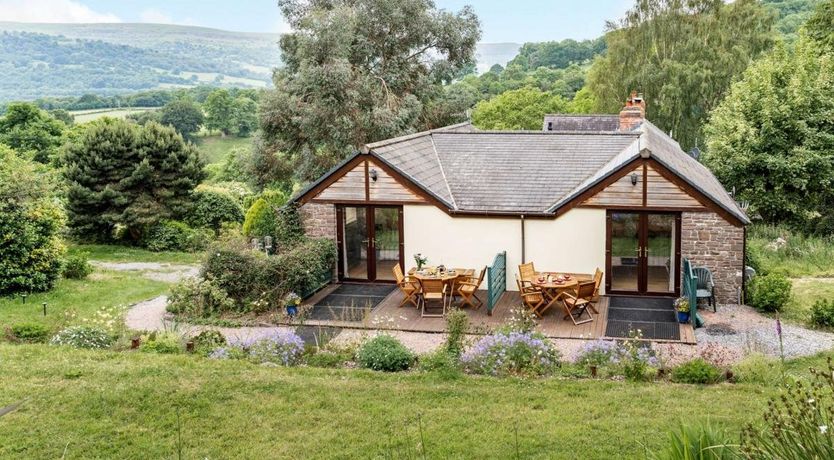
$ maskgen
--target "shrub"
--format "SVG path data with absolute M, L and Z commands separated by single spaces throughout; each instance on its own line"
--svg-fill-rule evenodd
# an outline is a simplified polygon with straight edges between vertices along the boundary
M 182 343 L 183 339 L 181 335 L 171 332 L 158 333 L 154 332 L 142 338 L 141 344 L 139 350 L 145 352 L 164 354 L 176 354 L 181 352 L 183 348 Z
M 168 298 L 167 311 L 174 314 L 195 317 L 207 317 L 224 313 L 234 311 L 236 306 L 233 300 L 228 296 L 226 292 L 210 280 L 189 278 L 182 281 L 172 287 L 171 292 Z
M 50 343 L 54 345 L 64 345 L 78 348 L 101 349 L 107 348 L 111 346 L 113 342 L 112 336 L 102 329 L 96 327 L 84 326 L 71 326 L 62 330 L 51 339 Z
M 42 324 L 34 323 L 25 323 L 21 324 L 13 325 L 10 329 L 13 338 L 19 342 L 30 343 L 43 343 L 47 341 L 51 333 L 50 329 Z
M 215 330 L 205 330 L 196 335 L 192 340 L 194 344 L 194 349 L 195 353 L 206 356 L 214 350 L 227 344 L 227 342 L 223 334 Z
M 217 234 L 221 228 L 222 224 L 232 222 L 239 223 L 243 221 L 243 210 L 238 200 L 229 193 L 221 189 L 214 187 L 204 187 L 194 192 L 193 197 L 193 206 L 188 215 L 187 222 L 194 227 L 199 227 L 210 228 Z
M 766 275 L 755 277 L 750 284 L 750 299 L 752 306 L 762 311 L 769 312 L 780 311 L 786 305 L 790 298 L 791 292 L 791 283 L 789 279 L 783 275 L 775 273 L 770 273 Z
M 197 251 L 205 248 L 213 236 L 210 231 L 199 229 L 193 229 L 183 222 L 177 221 L 162 221 L 150 229 L 144 239 L 144 246 L 149 250 L 158 252 L 165 251 Z
M 459 309 L 454 309 L 446 315 L 447 329 L 447 337 L 445 345 L 445 349 L 448 353 L 456 358 L 459 358 L 464 348 L 464 343 L 469 325 L 469 321 L 467 313 Z
M 364 343 L 358 350 L 356 358 L 358 363 L 361 367 L 379 371 L 394 372 L 406 370 L 414 363 L 414 355 L 399 341 L 395 338 L 389 335 L 379 335 Z
M 781 381 L 781 365 L 780 361 L 766 356 L 760 353 L 754 353 L 749 355 L 732 367 L 736 381 L 740 383 L 746 383 L 762 385 L 771 385 Z
M 834 301 L 822 299 L 819 299 L 813 305 L 811 311 L 811 322 L 816 325 L 827 327 L 834 327 Z
M 352 359 L 352 353 L 334 349 L 326 348 L 317 351 L 307 356 L 306 360 L 306 364 L 312 367 L 327 368 L 339 368 Z
M 599 339 L 586 342 L 580 349 L 575 360 L 576 364 L 586 367 L 595 366 L 601 368 L 610 365 L 619 363 L 623 350 L 615 340 L 607 340 Z
M 643 333 L 639 330 L 629 332 L 629 338 L 623 342 L 622 347 L 621 369 L 626 379 L 632 381 L 642 381 L 650 377 L 647 372 L 651 367 L 655 367 L 658 362 L 656 358 L 647 344 L 641 341 Z
M 419 357 L 418 363 L 418 367 L 421 371 L 434 373 L 445 379 L 450 379 L 459 378 L 462 374 L 460 362 L 458 357 L 444 348 L 440 348 L 434 352 Z
M 88 258 L 86 254 L 76 254 L 68 256 L 65 260 L 63 270 L 63 277 L 70 279 L 83 279 L 93 272 L 93 266 L 88 262 Z
M 243 227 L 243 232 L 245 236 L 253 236 L 258 237 L 271 236 L 275 238 L 277 226 L 277 211 L 275 207 L 262 198 L 258 198 L 246 212 Z
M 650 458 L 669 460 L 727 460 L 740 458 L 736 450 L 734 441 L 725 430 L 707 424 L 701 425 L 681 425 L 677 431 L 669 432 L 667 447 L 657 454 L 651 456 Z
M 501 376 L 510 375 L 549 375 L 558 367 L 560 354 L 543 335 L 530 332 L 501 332 L 482 338 L 460 358 L 465 370 L 472 373 Z
M 742 452 L 744 458 L 759 459 L 831 459 L 834 452 L 834 438 L 831 431 L 834 424 L 834 367 L 829 356 L 827 370 L 810 369 L 813 379 L 809 382 L 797 381 L 786 388 L 780 395 L 772 397 L 763 416 L 765 426 L 760 427 L 749 424 L 742 432 Z
M 295 332 L 282 330 L 274 333 L 268 337 L 258 340 L 249 349 L 249 356 L 252 361 L 258 363 L 271 363 L 286 366 L 290 366 L 298 364 L 301 360 L 304 349 L 304 342 Z
M 671 378 L 673 382 L 693 384 L 710 384 L 717 383 L 721 378 L 721 373 L 718 368 L 701 358 L 697 358 L 675 367 L 672 371 Z

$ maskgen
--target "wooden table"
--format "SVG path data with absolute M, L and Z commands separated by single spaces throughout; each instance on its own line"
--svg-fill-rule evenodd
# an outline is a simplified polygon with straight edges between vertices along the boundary
M 451 274 L 448 270 L 442 273 L 438 273 L 434 275 L 424 274 L 417 272 L 416 268 L 411 268 L 408 273 L 409 276 L 419 280 L 433 280 L 440 279 L 447 283 L 462 277 L 469 278 L 475 275 L 475 270 L 473 269 L 453 268 L 455 273 Z
M 560 301 L 564 292 L 569 291 L 576 290 L 580 282 L 591 280 L 584 276 L 580 277 L 569 273 L 571 279 L 560 282 L 555 281 L 557 277 L 566 275 L 555 272 L 537 272 L 532 282 L 533 286 L 540 288 L 549 300 L 548 304 L 540 311 L 543 313 Z M 541 283 L 538 278 L 541 276 L 546 276 L 550 275 L 550 281 L 546 280 Z

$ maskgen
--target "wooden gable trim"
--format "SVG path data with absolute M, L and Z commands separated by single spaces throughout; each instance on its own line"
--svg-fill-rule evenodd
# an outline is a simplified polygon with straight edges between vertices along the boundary
M 645 160 L 639 157 L 637 157 L 632 160 L 624 164 L 607 176 L 601 180 L 562 205 L 554 211 L 554 216 L 558 217 L 577 207 L 581 206 L 583 202 L 597 194 L 609 186 L 632 172 L 637 167 L 641 165 Z
M 434 205 L 449 215 L 451 210 L 448 204 L 438 198 L 433 194 L 401 172 L 401 171 L 371 151 L 368 155 L 370 156 L 375 165 L 392 177 L 397 183 L 419 196 L 423 198 L 426 202 Z M 410 203 L 414 205 L 419 203 Z
M 362 156 L 357 154 L 351 159 L 335 170 L 331 172 L 312 187 L 307 190 L 296 198 L 294 201 L 301 205 L 305 204 L 311 201 L 324 190 L 337 181 L 347 173 L 367 159 Z

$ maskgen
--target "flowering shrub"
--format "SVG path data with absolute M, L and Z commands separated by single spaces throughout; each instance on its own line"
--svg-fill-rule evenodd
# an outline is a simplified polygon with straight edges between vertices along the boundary
M 407 348 L 397 339 L 389 335 L 379 335 L 361 345 L 357 353 L 357 362 L 361 367 L 379 371 L 394 372 L 406 370 L 413 364 L 415 358 L 411 351 Z
M 245 339 L 229 340 L 227 345 L 217 348 L 207 356 L 212 359 L 249 359 L 257 364 L 270 363 L 288 366 L 296 365 L 300 362 L 304 349 L 304 342 L 298 335 L 291 331 L 278 331 L 267 337 L 259 339 Z
M 104 331 L 111 336 L 115 337 L 119 335 L 125 330 L 125 326 L 123 318 L 126 307 L 123 305 L 116 305 L 114 306 L 108 306 L 100 308 L 95 314 L 88 318 L 83 318 L 82 320 L 85 326 Z
M 697 358 L 680 365 L 672 370 L 672 381 L 679 383 L 700 384 L 710 384 L 718 382 L 721 378 L 721 374 L 718 368 L 702 358 Z
M 621 364 L 623 373 L 627 380 L 639 381 L 647 379 L 647 372 L 650 367 L 656 367 L 658 363 L 656 357 L 652 354 L 651 349 L 646 346 L 641 341 L 643 333 L 639 330 L 629 332 L 630 338 L 622 344 L 623 352 Z
M 112 337 L 104 330 L 99 328 L 87 326 L 72 326 L 62 330 L 51 339 L 50 343 L 54 345 L 65 345 L 80 348 L 101 349 L 110 347 L 113 342 Z
M 544 336 L 530 332 L 511 331 L 498 333 L 483 338 L 460 358 L 465 370 L 472 373 L 501 376 L 506 375 L 547 375 L 553 372 L 559 363 L 560 354 Z
M 619 344 L 613 340 L 607 340 L 600 339 L 587 342 L 579 349 L 576 360 L 576 364 L 587 366 L 593 366 L 602 367 L 619 363 L 623 351 Z

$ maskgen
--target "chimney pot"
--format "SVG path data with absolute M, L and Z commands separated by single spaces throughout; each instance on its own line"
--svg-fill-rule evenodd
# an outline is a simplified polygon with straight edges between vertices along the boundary
M 625 106 L 619 113 L 619 131 L 630 131 L 640 124 L 641 124 L 645 117 L 645 101 L 642 94 L 638 94 L 637 91 L 632 91 L 629 97 L 626 101 Z

